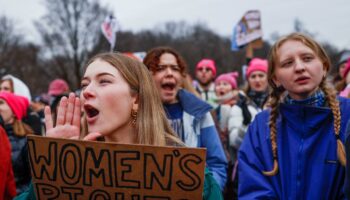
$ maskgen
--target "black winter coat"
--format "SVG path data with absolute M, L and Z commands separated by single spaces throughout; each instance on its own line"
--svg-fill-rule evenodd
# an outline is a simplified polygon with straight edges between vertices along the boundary
M 5 125 L 5 129 L 10 141 L 11 145 L 11 151 L 12 165 L 14 173 L 15 178 L 17 195 L 27 190 L 29 187 L 31 181 L 30 166 L 28 156 L 27 141 L 27 137 L 19 137 L 14 134 L 13 127 L 12 125 Z

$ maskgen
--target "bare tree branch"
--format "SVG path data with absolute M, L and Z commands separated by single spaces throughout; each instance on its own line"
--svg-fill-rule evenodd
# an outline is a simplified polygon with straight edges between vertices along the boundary
M 97 38 L 100 33 L 100 25 L 103 21 L 105 17 L 111 13 L 106 8 L 101 6 L 98 0 L 62 0 L 58 1 L 54 0 L 45 0 L 45 5 L 47 9 L 47 13 L 41 20 L 36 22 L 36 26 L 42 37 L 43 42 L 50 54 L 47 58 L 64 58 L 68 61 L 64 63 L 59 62 L 55 62 L 64 74 L 67 75 L 67 81 L 74 87 L 78 87 L 79 85 L 82 74 L 81 69 L 93 47 L 97 45 Z M 69 63 L 69 67 L 67 67 L 67 63 Z

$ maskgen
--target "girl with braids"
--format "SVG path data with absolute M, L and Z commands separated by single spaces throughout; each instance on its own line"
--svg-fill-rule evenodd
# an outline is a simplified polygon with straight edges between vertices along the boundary
M 326 81 L 326 76 L 331 66 L 330 61 L 323 48 L 311 38 L 299 33 L 294 33 L 280 39 L 271 49 L 269 59 L 268 80 L 271 87 L 271 109 L 259 113 L 249 128 L 239 152 L 239 199 L 344 199 L 344 182 L 346 161 L 344 147 L 346 122 L 350 119 L 350 100 L 335 95 Z

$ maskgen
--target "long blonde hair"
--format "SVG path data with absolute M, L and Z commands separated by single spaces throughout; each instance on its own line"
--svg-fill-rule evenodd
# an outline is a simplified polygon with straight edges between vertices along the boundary
M 21 137 L 23 137 L 29 134 L 34 134 L 34 132 L 31 127 L 27 124 L 23 122 L 22 121 L 15 118 L 13 125 L 13 130 L 15 135 Z
M 270 51 L 268 60 L 269 64 L 268 75 L 268 80 L 269 84 L 272 89 L 270 96 L 270 102 L 271 110 L 269 122 L 270 132 L 270 136 L 272 148 L 273 157 L 274 165 L 272 171 L 263 171 L 263 174 L 267 176 L 272 176 L 278 173 L 278 169 L 277 146 L 277 134 L 276 121 L 278 117 L 279 113 L 279 108 L 281 96 L 285 90 L 283 87 L 277 87 L 273 80 L 275 73 L 276 62 L 278 59 L 278 54 L 277 52 L 282 45 L 287 41 L 293 40 L 301 42 L 308 47 L 314 51 L 317 56 L 321 61 L 326 71 L 328 72 L 330 68 L 331 64 L 330 60 L 325 51 L 318 43 L 311 38 L 305 35 L 298 33 L 293 33 L 278 40 L 272 47 Z M 334 130 L 335 136 L 337 140 L 337 151 L 338 159 L 343 166 L 347 165 L 346 164 L 346 158 L 345 153 L 344 146 L 339 136 L 341 119 L 340 112 L 339 103 L 334 92 L 326 80 L 326 77 L 324 77 L 319 85 L 320 88 L 325 94 L 326 99 L 332 111 L 334 119 Z
M 139 107 L 137 114 L 135 126 L 136 132 L 136 143 L 141 144 L 161 146 L 182 144 L 181 140 L 177 139 L 167 119 L 161 102 L 160 95 L 159 95 L 150 73 L 144 64 L 127 56 L 117 53 L 103 53 L 95 56 L 87 63 L 85 70 L 88 65 L 97 60 L 103 60 L 116 68 L 120 73 L 130 87 L 132 94 L 137 94 L 138 96 Z M 86 135 L 86 130 L 82 133 Z

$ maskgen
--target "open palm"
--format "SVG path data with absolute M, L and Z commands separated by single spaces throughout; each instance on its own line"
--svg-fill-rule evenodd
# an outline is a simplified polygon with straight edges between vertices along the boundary
M 80 134 L 80 122 L 81 112 L 80 99 L 73 94 L 75 93 L 70 93 L 68 98 L 63 96 L 57 108 L 56 120 L 56 124 L 54 128 L 53 124 L 53 120 L 51 112 L 50 107 L 46 106 L 45 109 L 45 117 L 46 135 L 50 137 L 64 138 L 71 139 L 78 139 Z

